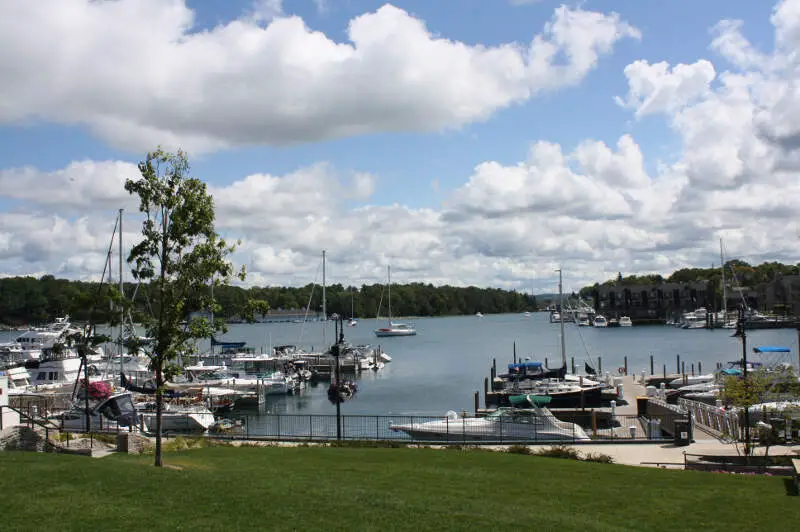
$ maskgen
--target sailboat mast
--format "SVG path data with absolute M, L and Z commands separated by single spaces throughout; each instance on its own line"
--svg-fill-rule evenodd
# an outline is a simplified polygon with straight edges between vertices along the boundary
M 324 249 L 322 252 L 322 317 L 323 321 L 327 321 L 326 300 L 326 252 Z
M 560 320 L 560 330 L 561 350 L 563 367 L 566 367 L 566 356 L 565 339 L 564 316 L 564 305 L 562 283 L 562 270 L 558 268 L 559 278 L 559 286 L 560 314 L 559 312 Z
M 724 319 L 727 319 L 727 289 L 726 285 L 725 264 L 723 246 L 723 241 L 720 237 L 720 247 L 721 269 L 722 296 L 723 299 L 722 304 L 722 308 Z
M 390 265 L 387 265 L 388 292 L 388 313 L 389 323 L 391 327 L 392 320 L 391 299 L 391 280 Z
M 123 227 L 123 213 L 124 209 L 120 208 L 119 213 L 118 229 L 119 229 L 118 237 L 119 251 L 119 285 L 120 297 L 124 298 L 123 265 L 123 245 L 122 241 Z M 124 306 L 120 300 L 120 326 L 119 337 L 120 375 L 123 373 L 123 355 L 124 329 L 125 315 Z

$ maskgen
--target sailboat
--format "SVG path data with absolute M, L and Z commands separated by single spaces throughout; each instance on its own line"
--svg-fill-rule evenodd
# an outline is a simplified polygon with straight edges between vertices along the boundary
M 392 322 L 391 299 L 391 275 L 390 266 L 387 266 L 388 288 L 388 327 L 379 328 L 374 331 L 377 337 L 409 336 L 416 335 L 416 329 L 408 324 Z
M 355 319 L 354 308 L 354 294 L 351 290 L 351 315 L 350 319 L 347 325 L 353 327 L 357 326 L 358 322 L 356 318 Z

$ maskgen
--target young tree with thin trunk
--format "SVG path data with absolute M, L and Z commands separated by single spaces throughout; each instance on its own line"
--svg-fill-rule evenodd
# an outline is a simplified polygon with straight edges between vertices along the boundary
M 216 305 L 210 287 L 228 284 L 235 273 L 228 257 L 235 247 L 219 237 L 215 229 L 215 214 L 213 198 L 208 192 L 205 183 L 189 176 L 189 164 L 185 152 L 168 153 L 159 148 L 138 165 L 141 176 L 138 180 L 128 179 L 124 187 L 130 194 L 138 196 L 144 219 L 142 226 L 142 240 L 133 247 L 128 258 L 134 278 L 151 284 L 152 314 L 144 317 L 143 325 L 153 341 L 148 345 L 131 345 L 132 350 L 141 349 L 148 355 L 156 383 L 156 427 L 155 466 L 162 466 L 161 433 L 165 381 L 177 370 L 171 362 L 196 350 L 196 340 L 209 337 L 213 331 L 221 328 L 221 323 L 211 323 L 206 319 L 191 316 L 198 311 L 213 309 Z M 244 280 L 243 269 L 237 274 Z

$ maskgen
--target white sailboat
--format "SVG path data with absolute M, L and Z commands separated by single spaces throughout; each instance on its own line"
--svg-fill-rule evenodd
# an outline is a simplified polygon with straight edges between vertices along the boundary
M 400 323 L 395 323 L 392 321 L 391 300 L 391 275 L 390 266 L 387 266 L 388 288 L 388 327 L 379 328 L 374 331 L 377 337 L 410 336 L 416 335 L 416 329 L 408 324 Z

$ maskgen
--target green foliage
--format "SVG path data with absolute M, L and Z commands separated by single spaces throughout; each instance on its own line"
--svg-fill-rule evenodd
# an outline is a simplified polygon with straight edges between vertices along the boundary
M 522 445 L 512 445 L 507 448 L 507 453 L 528 455 L 532 454 L 531 450 L 528 446 Z
M 215 213 L 213 199 L 202 180 L 189 177 L 189 164 L 185 153 L 171 154 L 158 149 L 139 164 L 140 178 L 126 180 L 125 189 L 140 200 L 139 210 L 144 216 L 141 241 L 132 248 L 128 258 L 135 279 L 150 283 L 154 312 L 140 316 L 148 335 L 154 339 L 152 344 L 129 345 L 130 350 L 144 352 L 150 360 L 150 367 L 155 371 L 157 412 L 155 454 L 155 464 L 161 466 L 161 420 L 164 381 L 175 371 L 171 362 L 196 350 L 196 339 L 209 337 L 215 329 L 215 324 L 204 318 L 192 318 L 193 313 L 216 307 L 211 284 L 215 287 L 227 285 L 235 275 L 228 257 L 235 247 L 219 237 L 215 229 Z
M 76 322 L 89 321 L 91 304 L 100 284 L 61 280 L 44 280 L 46 276 L 38 280 L 31 277 L 0 278 L 0 323 L 15 325 L 44 323 L 60 315 L 69 314 Z M 431 284 L 413 283 L 404 285 L 392 285 L 394 315 L 422 316 L 469 315 L 479 311 L 485 314 L 530 311 L 537 311 L 537 298 L 528 294 L 492 288 L 440 286 L 436 287 Z M 223 322 L 256 319 L 268 309 L 299 310 L 305 308 L 313 291 L 311 306 L 312 312 L 321 309 L 321 290 L 309 284 L 302 287 L 255 287 L 247 289 L 237 286 L 215 286 L 214 291 L 214 316 Z M 384 286 L 380 284 L 351 287 L 335 284 L 327 288 L 327 310 L 348 317 L 351 313 L 351 294 L 356 316 L 364 318 L 376 317 Z M 138 287 L 137 300 L 131 303 L 132 319 L 138 323 L 160 310 L 156 284 L 144 282 Z M 120 311 L 111 309 L 111 304 L 98 304 L 94 316 L 93 323 L 117 323 Z M 103 285 L 100 293 L 103 301 L 115 301 L 122 304 L 116 287 Z M 125 293 L 133 293 L 135 286 L 126 282 Z M 386 312 L 386 296 L 384 292 L 382 314 Z M 209 292 L 206 286 L 201 289 L 202 294 Z M 42 295 L 46 286 L 48 291 L 46 297 Z

